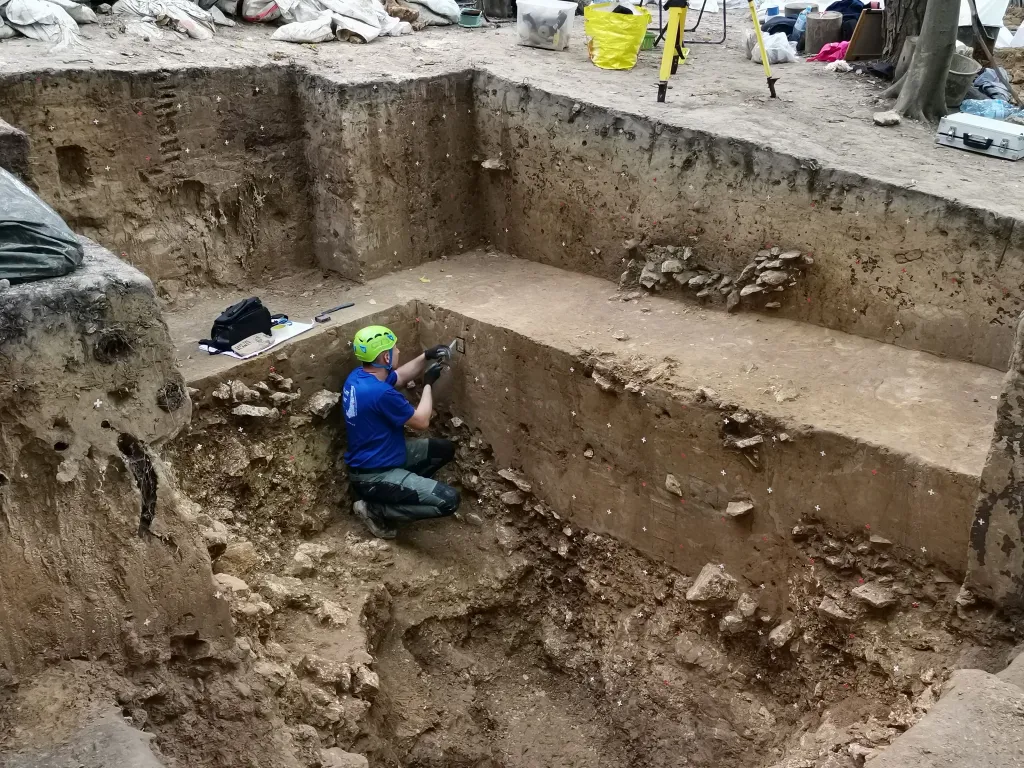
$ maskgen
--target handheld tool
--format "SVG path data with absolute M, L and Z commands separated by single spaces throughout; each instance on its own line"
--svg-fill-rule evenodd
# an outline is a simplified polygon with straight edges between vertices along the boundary
M 757 40 L 760 51 L 763 68 L 765 73 L 771 98 L 777 98 L 775 90 L 775 84 L 778 78 L 772 76 L 769 62 L 765 47 L 760 24 L 758 20 L 754 0 L 748 0 L 748 4 L 750 11 Z
M 450 368 L 454 362 L 456 353 L 460 355 L 465 354 L 465 340 L 461 337 L 456 337 L 449 345 L 441 350 L 438 359 L 431 362 L 427 369 L 430 370 Z
M 317 314 L 314 318 L 314 322 L 319 323 L 326 323 L 331 319 L 330 315 L 334 312 L 354 306 L 354 302 L 347 302 Z

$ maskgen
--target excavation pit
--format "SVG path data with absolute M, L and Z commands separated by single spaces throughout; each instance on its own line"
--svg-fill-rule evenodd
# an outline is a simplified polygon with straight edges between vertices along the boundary
M 198 617 L 154 591 L 105 582 L 98 597 L 73 582 L 68 615 L 104 615 L 104 622 L 70 621 L 62 634 L 11 621 L 0 662 L 25 682 L 3 688 L 9 750 L 42 750 L 55 736 L 32 726 L 56 700 L 71 714 L 57 731 L 67 739 L 109 706 L 152 735 L 163 758 L 201 767 L 332 765 L 329 749 L 365 754 L 374 766 L 678 765 L 849 768 L 902 733 L 928 708 L 948 670 L 965 664 L 1000 669 L 1011 637 L 1001 625 L 958 615 L 955 600 L 967 563 L 968 535 L 1019 304 L 1021 236 L 1011 219 L 736 140 L 608 109 L 473 70 L 417 80 L 345 82 L 298 65 L 8 76 L 0 99 L 0 116 L 29 134 L 28 181 L 79 231 L 129 261 L 153 282 L 160 308 L 140 274 L 131 274 L 154 353 L 142 347 L 117 312 L 82 333 L 90 358 L 31 370 L 30 380 L 99 370 L 104 390 L 71 384 L 64 400 L 87 404 L 62 422 L 32 416 L 0 465 L 4 497 L 33 510 L 21 471 L 62 473 L 53 487 L 66 531 L 115 483 L 107 524 L 123 526 L 121 546 L 103 556 L 134 585 L 175 585 L 181 568 L 205 603 Z M 440 384 L 438 426 L 460 446 L 448 476 L 464 494 L 459 517 L 406 530 L 393 545 L 370 539 L 349 514 L 338 410 L 308 412 L 313 394 L 336 391 L 352 364 L 349 341 L 357 328 L 378 321 L 395 329 L 406 351 L 463 336 L 468 353 Z M 757 252 L 796 249 L 811 260 L 774 308 L 750 300 L 734 314 L 671 281 L 620 290 L 619 279 L 660 246 L 692 251 L 704 275 L 739 276 Z M 196 346 L 223 307 L 250 294 L 300 321 L 345 300 L 357 304 L 288 344 L 247 362 L 204 355 Z M 719 604 L 686 599 L 707 568 L 736 580 Z M 47 459 L 16 465 L 18 440 Z M 244 401 L 277 410 L 259 417 L 232 412 Z M 19 414 L 20 392 L 6 388 L 2 412 Z M 78 461 L 90 480 L 85 490 L 66 481 Z M 167 426 L 138 434 L 139 420 Z M 189 391 L 172 376 L 175 356 Z M 234 629 L 217 632 L 230 608 Z M 213 569 L 208 595 L 196 586 Z M 151 547 L 161 568 L 146 570 Z

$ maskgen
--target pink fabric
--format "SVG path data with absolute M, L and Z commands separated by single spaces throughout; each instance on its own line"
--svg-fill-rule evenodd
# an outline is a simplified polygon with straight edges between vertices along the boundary
M 818 54 L 806 58 L 809 61 L 831 62 L 844 59 L 849 44 L 849 40 L 835 43 L 829 43 L 823 46 Z

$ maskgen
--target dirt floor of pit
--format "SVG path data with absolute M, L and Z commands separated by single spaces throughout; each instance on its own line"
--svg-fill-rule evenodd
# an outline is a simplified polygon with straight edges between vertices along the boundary
M 340 82 L 429 76 L 475 67 L 514 82 L 523 82 L 590 103 L 658 119 L 663 122 L 749 140 L 815 162 L 1017 217 L 1021 184 L 1011 165 L 967 152 L 957 152 L 934 145 L 934 128 L 911 123 L 892 128 L 875 128 L 870 115 L 881 108 L 874 100 L 884 85 L 862 75 L 827 73 L 821 64 L 803 62 L 777 66 L 779 100 L 769 100 L 760 68 L 743 57 L 742 36 L 749 25 L 745 9 L 730 11 L 729 36 L 725 46 L 693 45 L 693 54 L 673 80 L 666 105 L 655 101 L 660 50 L 641 53 L 637 67 L 629 72 L 599 70 L 587 61 L 582 18 L 576 18 L 571 47 L 563 54 L 518 46 L 514 25 L 479 30 L 447 29 L 427 31 L 400 38 L 380 39 L 364 46 L 337 44 L 298 46 L 270 40 L 273 26 L 240 24 L 237 28 L 219 28 L 213 41 L 142 41 L 119 32 L 116 18 L 101 15 L 99 24 L 82 26 L 85 47 L 51 56 L 44 45 L 21 37 L 0 45 L 0 66 L 7 75 L 45 69 L 71 72 L 82 69 L 151 70 L 187 67 L 262 66 L 295 62 Z M 720 23 L 718 17 L 705 18 L 709 40 Z
M 147 721 L 164 752 L 194 766 L 265 765 L 255 750 L 209 752 L 198 736 L 226 746 L 279 716 L 297 736 L 312 724 L 322 744 L 366 754 L 372 766 L 525 768 L 599 765 L 757 767 L 779 764 L 852 768 L 849 743 L 867 752 L 884 746 L 926 712 L 948 670 L 959 665 L 1001 667 L 1013 635 L 984 618 L 959 616 L 954 602 L 959 585 L 917 561 L 895 560 L 884 544 L 869 544 L 867 532 L 842 538 L 811 522 L 791 544 L 809 564 L 783 584 L 792 613 L 778 617 L 757 608 L 735 633 L 719 628 L 727 606 L 696 607 L 683 596 L 694 581 L 607 538 L 573 528 L 533 496 L 525 477 L 500 478 L 486 445 L 465 426 L 437 420 L 459 443 L 457 464 L 444 475 L 462 488 L 464 502 L 458 517 L 404 529 L 393 543 L 370 539 L 350 513 L 327 424 L 246 428 L 243 434 L 216 408 L 201 412 L 189 434 L 172 445 L 168 455 L 212 542 L 224 532 L 228 549 L 215 560 L 215 570 L 243 578 L 277 609 L 270 613 L 251 609 L 254 600 L 231 594 L 235 622 L 253 656 L 237 670 L 208 670 L 199 708 L 228 714 L 200 728 L 161 701 L 136 703 L 132 716 Z M 847 597 L 853 586 L 895 573 L 899 605 L 882 613 L 857 606 Z M 331 663 L 372 666 L 378 677 L 357 693 L 342 695 L 330 676 Z M 780 646 L 770 631 L 786 618 L 796 618 L 794 637 Z M 756 603 L 762 585 L 742 581 L 738 587 Z M 276 691 L 261 691 L 259 678 L 285 680 Z M 819 608 L 826 597 L 846 607 L 833 615 Z M 833 569 L 826 559 L 839 555 L 857 566 Z

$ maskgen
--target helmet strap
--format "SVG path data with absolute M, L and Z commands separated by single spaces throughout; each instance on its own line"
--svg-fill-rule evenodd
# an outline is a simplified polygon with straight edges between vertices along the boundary
M 381 364 L 374 362 L 368 363 L 372 367 L 386 370 L 390 374 L 393 369 L 393 348 L 388 350 L 387 351 L 387 361 L 385 364 Z

